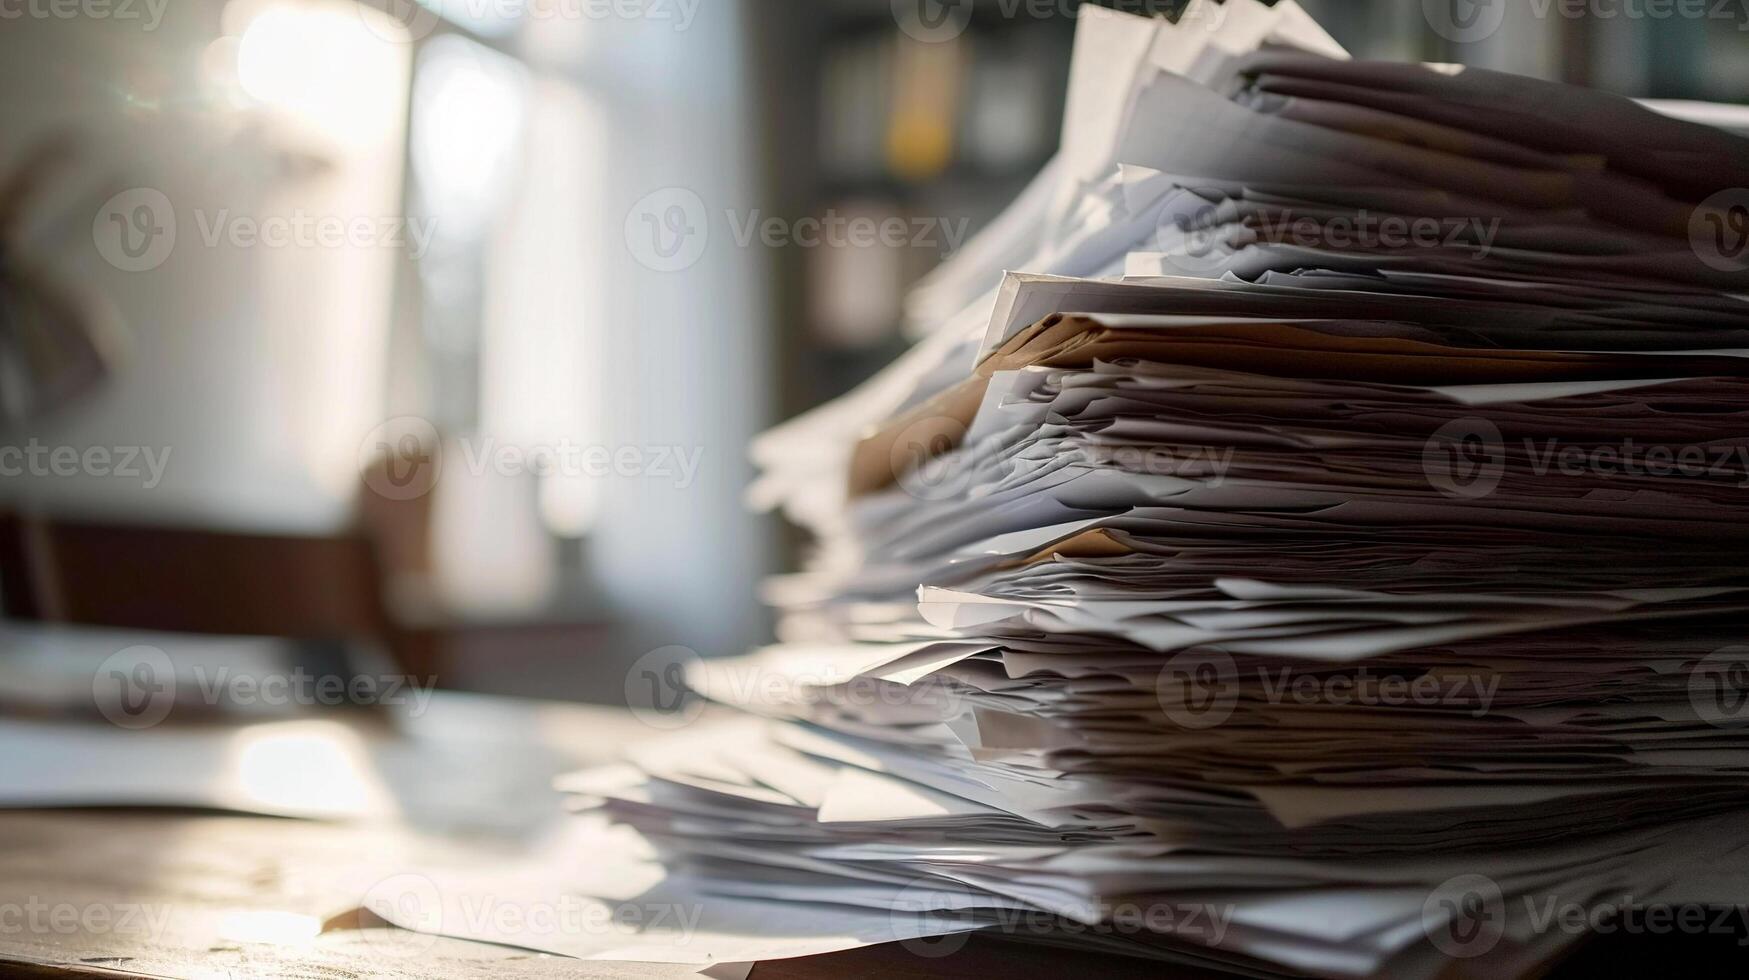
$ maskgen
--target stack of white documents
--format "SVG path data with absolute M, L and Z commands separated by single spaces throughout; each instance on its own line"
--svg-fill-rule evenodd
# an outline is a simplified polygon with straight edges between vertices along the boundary
M 696 665 L 688 684 L 740 716 L 637 748 L 628 766 L 575 775 L 564 788 L 652 844 L 667 879 L 793 955 L 898 939 L 929 956 L 969 929 L 1262 975 L 1511 975 L 1538 970 L 1613 912 L 1740 900 L 1749 884 L 1749 698 L 1749 561 L 1749 191 L 1749 140 L 1600 93 L 1466 68 L 1352 62 L 1296 4 L 1193 6 L 1177 24 L 1083 8 L 1061 153 L 1016 204 L 911 298 L 917 346 L 877 379 L 760 440 L 755 503 L 782 510 L 819 540 L 808 570 L 770 585 L 783 643 L 745 657 Z M 747 948 L 714 937 L 649 954 L 708 964 Z

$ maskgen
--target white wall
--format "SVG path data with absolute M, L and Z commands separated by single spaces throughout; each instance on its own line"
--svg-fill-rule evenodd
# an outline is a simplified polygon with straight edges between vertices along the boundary
M 0 22 L 0 157 L 14 157 L 29 136 L 71 119 L 95 142 L 87 181 L 114 172 L 120 187 L 159 187 L 176 203 L 180 240 L 169 261 L 149 272 L 125 273 L 106 264 L 91 240 L 92 211 L 107 195 L 81 205 L 57 261 L 69 277 L 110 295 L 134 337 L 133 356 L 108 392 L 68 416 L 0 438 L 63 444 L 168 446 L 174 455 L 164 485 L 146 492 L 134 481 L 81 478 L 5 479 L 0 493 L 68 511 L 220 526 L 322 531 L 346 520 L 359 442 L 384 417 L 387 329 L 397 257 L 390 249 L 268 250 L 202 246 L 193 211 L 281 214 L 292 209 L 374 215 L 400 211 L 403 119 L 398 116 L 369 145 L 348 149 L 333 173 L 274 190 L 268 161 L 239 152 L 235 112 L 212 101 L 199 76 L 202 50 L 221 30 L 217 0 L 175 0 L 157 31 L 102 21 Z M 577 399 L 594 444 L 702 450 L 698 477 L 689 485 L 646 479 L 602 480 L 585 551 L 628 660 L 647 648 L 684 643 L 706 654 L 739 652 L 768 634 L 754 591 L 774 563 L 769 525 L 745 512 L 739 500 L 752 474 L 744 449 L 772 412 L 766 256 L 734 243 L 727 214 L 743 217 L 757 208 L 756 138 L 739 0 L 709 0 L 686 29 L 654 21 L 580 20 L 551 26 L 540 45 L 600 99 L 589 111 L 591 166 L 550 203 L 589 233 L 574 278 L 589 292 L 586 321 L 549 324 L 551 336 L 582 338 L 579 375 L 545 397 Z M 663 273 L 641 264 L 626 240 L 626 217 L 645 194 L 664 187 L 685 187 L 707 205 L 710 243 L 695 265 Z M 523 337 L 487 335 L 486 362 L 501 365 L 550 349 Z M 403 99 L 393 88 L 358 92 L 359 99 Z M 547 295 L 524 283 L 524 306 Z
M 0 22 L 0 160 L 9 165 L 31 141 L 54 128 L 73 129 L 86 143 L 85 161 L 63 181 L 51 212 L 38 215 L 29 250 L 79 289 L 102 295 L 118 311 L 128 339 L 126 356 L 107 391 L 63 415 L 0 435 L 0 445 L 148 447 L 171 455 L 161 485 L 115 476 L 0 475 L 0 496 L 60 512 L 228 527 L 321 531 L 343 524 L 349 513 L 359 439 L 380 419 L 386 331 L 396 253 L 392 247 L 239 247 L 228 240 L 235 219 L 387 217 L 399 212 L 406 46 L 375 39 L 389 83 L 355 95 L 366 138 L 350 143 L 238 106 L 238 100 L 202 66 L 228 52 L 203 53 L 222 31 L 218 0 L 153 0 L 163 19 L 154 25 L 144 0 L 130 7 L 141 19 L 23 17 Z M 92 221 L 110 193 L 143 185 L 164 192 L 176 217 L 176 245 L 163 264 L 148 271 L 123 271 L 104 260 Z M 329 169 L 300 179 L 288 175 L 283 151 L 324 157 Z M 337 1 L 333 7 L 356 22 L 352 4 Z M 215 227 L 225 230 L 216 246 L 205 240 Z

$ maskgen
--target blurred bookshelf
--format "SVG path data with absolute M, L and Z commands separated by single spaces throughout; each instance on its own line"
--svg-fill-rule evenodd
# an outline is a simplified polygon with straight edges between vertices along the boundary
M 1356 57 L 1460 63 L 1594 87 L 1632 97 L 1744 103 L 1749 97 L 1749 7 L 1735 0 L 1491 0 L 1505 5 L 1501 27 L 1483 40 L 1467 44 L 1446 40 L 1430 29 L 1422 0 L 1300 0 L 1304 8 Z M 1461 13 L 1479 0 L 1445 0 Z
M 795 414 L 849 390 L 905 350 L 901 301 L 907 289 L 999 212 L 1050 158 L 1057 146 L 1075 19 L 1071 16 L 1006 16 L 1003 4 L 960 3 L 969 18 L 943 36 L 903 30 L 892 0 L 822 0 L 804 5 L 782 3 L 783 16 L 758 25 L 770 50 L 764 59 L 771 197 L 784 219 L 811 218 L 835 222 L 840 233 L 819 246 L 786 246 L 776 257 L 782 312 L 781 415 Z M 867 244 L 867 231 L 885 227 L 880 243 Z M 848 231 L 853 225 L 865 234 L 859 241 Z
M 1180 0 L 812 0 L 765 0 L 755 5 L 749 34 L 761 48 L 760 96 L 766 109 L 768 197 L 777 218 L 934 220 L 975 235 L 1048 159 L 1057 141 L 1077 10 L 1085 4 L 1173 16 Z M 1708 2 L 1706 17 L 1658 16 L 1659 6 L 1639 0 L 1552 0 L 1547 4 L 1509 3 L 1503 28 L 1480 43 L 1454 44 L 1430 30 L 1424 0 L 1300 0 L 1356 57 L 1455 62 L 1583 84 L 1635 97 L 1742 102 L 1749 91 L 1749 5 Z M 936 241 L 896 247 L 784 247 L 774 258 L 780 316 L 781 384 L 773 417 L 789 417 L 849 390 L 904 350 L 900 303 L 905 290 L 951 251 L 937 227 Z M 967 18 L 935 33 L 900 27 L 908 11 Z

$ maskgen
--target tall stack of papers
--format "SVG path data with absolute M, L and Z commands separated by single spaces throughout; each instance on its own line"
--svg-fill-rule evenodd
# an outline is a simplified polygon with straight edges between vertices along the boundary
M 568 779 L 581 804 L 637 831 L 680 889 L 734 926 L 691 943 L 649 941 L 643 956 L 699 962 L 903 940 L 927 956 L 969 929 L 1263 975 L 1508 975 L 1535 970 L 1584 935 L 1567 910 L 1738 901 L 1749 881 L 1749 649 L 1739 648 L 1749 599 L 1749 255 L 1744 254 L 1749 141 L 1608 95 L 1484 71 L 1351 61 L 1296 5 L 1194 4 L 1177 24 L 1083 8 L 1061 153 L 1017 203 L 911 298 L 917 347 L 865 387 L 762 438 L 754 499 L 812 530 L 820 546 L 807 571 L 772 584 L 784 642 L 741 659 L 697 664 L 688 684 L 744 716 L 638 748 L 629 765 Z

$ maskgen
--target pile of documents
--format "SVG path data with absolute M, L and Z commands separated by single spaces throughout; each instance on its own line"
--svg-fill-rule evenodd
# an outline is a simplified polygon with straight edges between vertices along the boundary
M 1584 936 L 1560 910 L 1740 901 L 1749 880 L 1749 651 L 1741 643 L 1749 593 L 1749 255 L 1743 252 L 1749 140 L 1609 95 L 1480 70 L 1352 61 L 1298 6 L 1195 3 L 1176 24 L 1083 7 L 1060 154 L 1012 208 L 918 290 L 908 306 L 919 343 L 868 385 L 762 438 L 754 503 L 783 511 L 819 541 L 807 570 L 771 584 L 782 643 L 746 657 L 695 664 L 688 685 L 736 715 L 635 748 L 628 765 L 567 779 L 581 809 L 635 831 L 664 870 L 660 887 L 698 897 L 708 922 L 687 940 L 643 935 L 634 956 L 707 963 L 896 941 L 933 956 L 971 930 L 1261 975 L 1509 975 L 1536 970 Z

